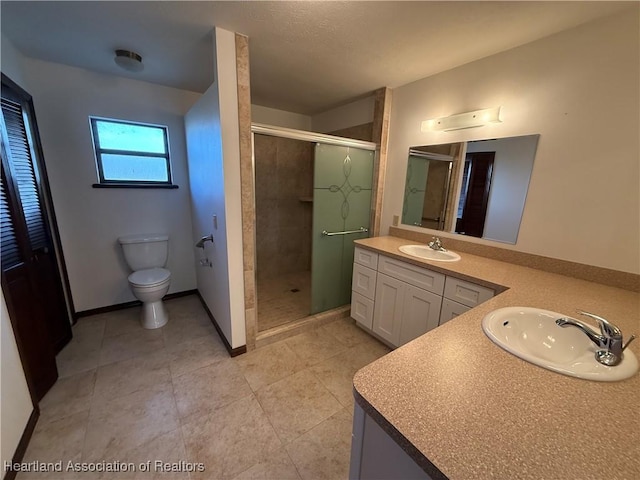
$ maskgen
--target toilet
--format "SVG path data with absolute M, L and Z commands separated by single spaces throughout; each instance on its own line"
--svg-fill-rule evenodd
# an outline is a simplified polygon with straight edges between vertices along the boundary
M 170 271 L 164 268 L 167 261 L 169 236 L 159 234 L 139 234 L 119 237 L 118 241 L 122 247 L 125 259 L 129 267 L 133 271 L 128 278 L 129 284 L 135 297 L 143 303 L 143 308 L 141 318 L 141 324 L 146 329 L 160 328 L 168 322 L 168 316 L 161 300 L 168 291 L 170 283 Z

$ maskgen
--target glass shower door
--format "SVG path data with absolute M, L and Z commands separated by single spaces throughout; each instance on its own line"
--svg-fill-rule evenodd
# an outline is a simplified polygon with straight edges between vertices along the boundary
M 370 222 L 374 152 L 357 148 L 322 144 L 318 143 L 315 148 L 314 171 L 312 269 L 312 299 L 311 314 L 317 313 L 350 303 L 352 270 L 354 253 L 354 240 L 369 237 Z

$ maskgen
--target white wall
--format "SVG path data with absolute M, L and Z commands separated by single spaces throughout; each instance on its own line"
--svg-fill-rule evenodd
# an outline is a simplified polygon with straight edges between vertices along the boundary
M 1 356 L 0 373 L 1 377 L 0 400 L 1 416 L 0 420 L 2 465 L 12 459 L 32 411 L 33 407 L 24 372 L 19 356 L 3 293 L 0 297 L 1 347 Z
M 0 378 L 0 430 L 1 434 L 0 443 L 2 465 L 12 459 L 33 409 L 31 400 L 24 372 L 19 355 L 3 292 L 0 296 Z M 24 58 L 6 38 L 2 37 L 1 66 L 4 73 L 24 88 L 26 87 L 23 69 Z
M 395 89 L 390 126 L 389 154 L 382 217 L 382 232 L 387 232 L 393 216 L 401 213 L 408 150 L 410 146 L 447 143 L 485 138 L 494 138 L 540 133 L 540 138 L 518 241 L 515 246 L 498 245 L 530 253 L 634 273 L 640 272 L 640 214 L 639 169 L 640 147 L 637 136 L 640 129 L 639 17 L 637 4 L 622 13 L 457 68 Z M 503 123 L 454 132 L 420 132 L 420 125 L 423 120 L 499 105 L 503 107 Z M 482 243 L 492 242 L 468 239 Z
M 24 66 L 25 58 L 4 35 L 0 35 L 0 60 L 2 72 L 24 89 L 29 91 L 27 80 L 24 74 Z
M 369 96 L 350 103 L 312 116 L 312 128 L 314 132 L 325 133 L 373 122 L 375 100 L 373 96 Z
M 197 255 L 196 262 L 205 256 L 214 263 L 212 268 L 196 266 L 198 289 L 232 348 L 237 348 L 246 344 L 244 308 L 244 287 L 240 168 L 235 42 L 235 33 L 215 28 L 214 49 L 215 82 L 185 116 L 194 239 L 213 233 L 214 243 L 207 242 L 204 253 Z M 214 228 L 213 215 L 217 216 L 217 229 Z
M 286 111 L 252 104 L 251 108 L 252 122 L 281 127 L 307 131 L 310 131 L 312 126 L 311 117 L 306 115 Z
M 520 136 L 505 139 L 471 142 L 467 144 L 467 153 L 480 152 L 495 152 L 491 184 L 484 227 L 483 238 L 487 240 L 494 240 L 510 243 L 516 243 L 523 209 L 525 204 L 531 173 L 535 156 L 536 138 L 531 136 Z
M 170 237 L 168 266 L 172 275 L 169 293 L 195 289 L 194 259 L 183 115 L 198 98 L 199 94 L 47 62 L 26 58 L 25 73 L 34 103 L 75 309 L 82 311 L 136 300 L 127 283 L 128 270 L 117 242 L 117 236 L 134 233 L 167 233 Z M 175 190 L 159 189 L 96 189 L 91 186 L 98 181 L 88 119 L 90 115 L 165 125 L 169 126 L 169 139 L 173 182 L 181 187 Z

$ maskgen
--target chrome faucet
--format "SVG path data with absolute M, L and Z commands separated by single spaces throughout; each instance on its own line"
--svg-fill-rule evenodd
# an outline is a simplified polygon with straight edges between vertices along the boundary
M 636 337 L 632 335 L 627 342 L 623 345 L 623 336 L 621 331 L 618 327 L 601 317 L 584 311 L 577 310 L 578 313 L 596 320 L 600 329 L 600 333 L 596 332 L 591 326 L 575 319 L 564 317 L 556 320 L 556 324 L 561 327 L 573 326 L 577 328 L 587 335 L 592 342 L 596 344 L 599 348 L 596 352 L 595 357 L 598 362 L 607 366 L 613 366 L 618 365 L 621 361 L 623 352 Z
M 427 244 L 430 248 L 437 251 L 441 251 L 445 252 L 447 251 L 443 246 L 441 241 L 439 237 L 432 237 L 432 241 Z

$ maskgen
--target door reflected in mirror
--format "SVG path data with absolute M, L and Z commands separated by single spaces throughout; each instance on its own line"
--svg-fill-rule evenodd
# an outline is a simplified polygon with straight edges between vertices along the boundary
M 508 243 L 516 243 L 534 161 L 539 135 L 523 136 L 426 146 L 410 147 L 402 215 L 403 224 L 444 231 Z

